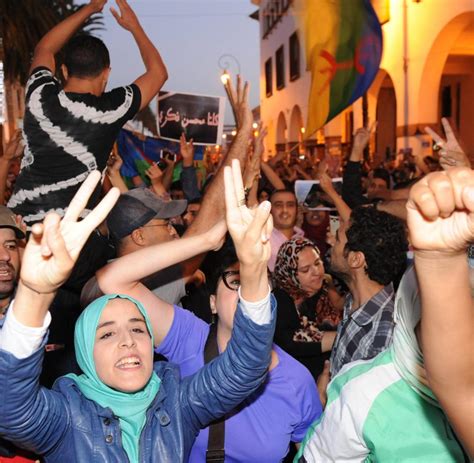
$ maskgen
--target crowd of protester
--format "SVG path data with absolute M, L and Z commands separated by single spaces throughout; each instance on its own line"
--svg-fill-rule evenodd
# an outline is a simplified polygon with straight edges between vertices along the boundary
M 227 82 L 226 89 L 238 130 L 229 148 L 219 158 L 196 163 L 192 140 L 180 137 L 180 163 L 151 164 L 145 178 L 135 177 L 129 184 L 121 175 L 122 159 L 114 143 L 122 126 L 154 98 L 168 77 L 165 65 L 126 0 L 118 0 L 114 18 L 136 40 L 146 71 L 131 84 L 105 92 L 111 66 L 106 46 L 97 38 L 74 34 L 91 15 L 102 10 L 107 0 L 93 0 L 47 33 L 35 49 L 26 91 L 24 126 L 4 146 L 0 162 L 0 462 L 206 462 L 258 462 L 399 461 L 462 462 L 474 457 L 474 322 L 473 301 L 474 171 L 446 118 L 442 120 L 446 139 L 427 127 L 433 142 L 433 156 L 420 160 L 409 155 L 375 165 L 363 155 L 377 124 L 355 131 L 351 152 L 335 175 L 343 177 L 342 192 L 334 186 L 325 160 L 308 154 L 302 159 L 284 151 L 268 159 L 264 144 L 266 129 L 260 126 L 255 134 L 247 84 Z M 294 188 L 295 180 L 318 180 L 321 191 L 316 201 L 298 202 Z M 55 55 L 64 47 L 63 84 L 57 78 Z M 181 178 L 172 182 L 177 168 Z

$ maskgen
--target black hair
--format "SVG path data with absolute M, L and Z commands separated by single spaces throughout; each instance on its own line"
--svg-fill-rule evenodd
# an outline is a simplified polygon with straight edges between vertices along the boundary
M 259 188 L 257 193 L 257 197 L 258 195 L 259 197 L 262 192 L 266 192 L 269 198 L 271 197 L 273 190 L 271 188 L 264 186 L 260 188 Z
M 281 193 L 289 193 L 293 195 L 296 201 L 296 195 L 294 191 L 290 189 L 286 188 L 284 189 L 278 189 L 273 191 L 270 197 L 270 202 L 276 194 Z
M 386 184 L 387 188 L 390 188 L 390 176 L 389 172 L 385 169 L 381 168 L 377 168 L 373 170 L 373 178 L 376 178 L 384 180 Z
M 202 199 L 200 196 L 199 198 L 195 198 L 190 200 L 188 200 L 187 204 L 188 206 L 192 204 L 200 204 L 202 203 Z M 187 213 L 186 212 L 185 210 L 183 214 Z
M 364 253 L 366 264 L 366 273 L 370 279 L 385 286 L 394 280 L 406 265 L 408 243 L 404 226 L 401 220 L 389 214 L 370 207 L 358 207 L 352 211 L 350 219 L 350 226 L 346 233 L 347 241 L 344 252 L 352 251 Z
M 110 58 L 108 50 L 104 43 L 96 37 L 89 35 L 78 35 L 70 40 L 66 46 L 64 52 L 64 63 L 67 68 L 69 76 L 84 78 L 96 77 L 105 69 L 110 68 Z
M 201 265 L 201 269 L 206 276 L 206 286 L 210 296 L 216 294 L 216 293 L 219 280 L 223 272 L 232 265 L 238 262 L 238 259 L 233 242 L 229 235 L 227 235 L 224 245 L 217 251 L 212 251 L 207 254 L 205 259 Z

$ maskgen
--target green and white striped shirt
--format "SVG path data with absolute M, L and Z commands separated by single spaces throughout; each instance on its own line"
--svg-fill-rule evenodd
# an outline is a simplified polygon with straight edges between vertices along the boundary
M 419 296 L 413 269 L 402 280 L 396 302 L 397 323 L 393 345 L 373 359 L 353 362 L 344 366 L 327 387 L 328 402 L 323 415 L 312 424 L 294 461 L 299 463 L 356 462 L 449 462 L 461 462 L 466 461 L 463 452 L 452 431 L 448 421 L 426 384 L 421 352 L 417 345 L 414 329 L 419 319 Z
M 371 360 L 354 362 L 344 367 L 331 383 L 328 389 L 328 400 L 324 415 L 310 427 L 295 462 L 372 462 L 379 461 L 384 463 L 393 462 L 464 462 L 463 453 L 442 410 L 424 399 L 404 381 L 395 368 L 393 361 L 392 347 Z

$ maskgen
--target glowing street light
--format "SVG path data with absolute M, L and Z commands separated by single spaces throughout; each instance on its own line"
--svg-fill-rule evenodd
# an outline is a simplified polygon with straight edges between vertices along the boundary
M 230 79 L 230 75 L 226 69 L 225 68 L 220 78 L 222 83 L 224 86 L 227 85 L 227 84 Z
M 237 58 L 230 54 L 225 54 L 220 56 L 218 60 L 218 64 L 219 68 L 223 71 L 220 78 L 223 85 L 226 85 L 231 77 L 230 73 L 228 71 L 232 61 L 237 69 L 237 74 L 240 74 L 241 69 L 240 64 Z

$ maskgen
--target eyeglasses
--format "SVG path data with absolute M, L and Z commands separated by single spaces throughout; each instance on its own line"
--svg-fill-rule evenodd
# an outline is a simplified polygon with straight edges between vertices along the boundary
M 157 227 L 164 226 L 168 227 L 172 227 L 172 223 L 171 225 L 170 221 L 166 221 L 165 223 L 157 224 L 145 225 L 140 228 Z
M 237 270 L 227 270 L 229 271 L 224 271 L 221 275 L 222 280 L 227 288 L 233 291 L 238 291 L 241 285 L 240 276 L 240 272 Z M 267 268 L 267 274 L 270 286 L 272 286 L 271 273 Z
M 238 291 L 238 290 L 240 286 L 240 272 L 236 270 L 228 270 L 230 271 L 225 271 L 221 274 L 222 280 L 225 286 L 229 289 L 233 291 Z

